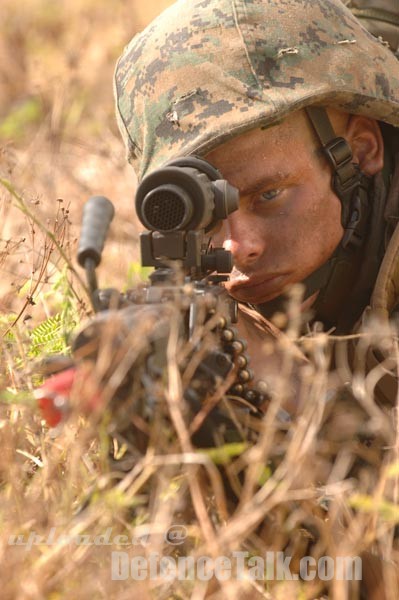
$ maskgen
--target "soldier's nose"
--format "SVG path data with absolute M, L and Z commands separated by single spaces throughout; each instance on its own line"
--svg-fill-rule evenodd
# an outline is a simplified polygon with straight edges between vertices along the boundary
M 221 245 L 232 253 L 234 261 L 236 267 L 244 270 L 254 265 L 262 255 L 264 250 L 264 240 L 247 218 L 238 212 L 231 215 L 226 220 L 218 233 L 213 237 L 214 245 Z

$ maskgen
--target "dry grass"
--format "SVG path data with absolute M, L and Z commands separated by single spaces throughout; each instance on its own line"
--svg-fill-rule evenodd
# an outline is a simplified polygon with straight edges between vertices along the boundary
M 189 352 L 176 336 L 179 311 L 165 304 L 163 315 L 151 312 L 137 319 L 119 350 L 117 364 L 110 367 L 111 323 L 102 339 L 94 373 L 112 404 L 82 420 L 80 412 L 90 394 L 83 383 L 74 387 L 70 420 L 53 435 L 45 429 L 21 390 L 27 388 L 29 364 L 11 370 L 20 383 L 9 387 L 1 408 L 2 455 L 0 461 L 3 533 L 0 539 L 2 598 L 129 598 L 133 592 L 144 598 L 319 598 L 325 583 L 229 581 L 223 582 L 181 582 L 117 580 L 111 579 L 111 551 L 127 552 L 129 557 L 159 554 L 175 558 L 180 555 L 233 557 L 237 550 L 261 557 L 271 551 L 285 551 L 291 558 L 294 573 L 302 556 L 364 556 L 364 574 L 369 572 L 372 550 L 385 557 L 386 564 L 398 556 L 393 544 L 393 530 L 399 519 L 397 504 L 398 457 L 394 423 L 370 401 L 375 381 L 359 374 L 352 387 L 355 397 L 347 390 L 325 403 L 330 382 L 325 362 L 329 354 L 330 340 L 321 334 L 305 343 L 314 363 L 300 368 L 299 415 L 291 424 L 276 418 L 282 402 L 293 393 L 287 384 L 297 366 L 290 350 L 285 345 L 281 376 L 270 381 L 271 401 L 264 419 L 241 420 L 244 436 L 233 445 L 223 445 L 223 437 L 219 430 L 220 448 L 198 452 L 190 440 L 186 403 L 182 401 L 184 374 L 180 376 L 178 357 Z M 169 324 L 167 379 L 153 375 L 149 381 L 143 377 L 148 334 L 164 320 Z M 392 338 L 390 331 L 371 330 L 360 339 L 361 352 L 371 344 L 385 348 Z M 330 589 L 331 598 L 357 597 L 356 584 L 335 580 Z M 176 546 L 165 540 L 165 532 L 175 525 L 184 526 L 185 540 Z M 135 374 L 121 401 L 111 400 L 133 364 Z M 8 364 L 16 364 L 15 347 L 3 345 Z M 387 590 L 394 590 L 391 572 L 385 572 Z M 96 536 L 108 536 L 108 544 L 96 545 Z M 122 545 L 115 536 L 128 536 Z M 14 543 L 19 534 L 23 544 Z
M 126 434 L 114 426 L 108 409 L 84 419 L 76 409 L 55 437 L 39 419 L 32 392 L 38 382 L 34 364 L 44 351 L 55 351 L 54 336 L 65 349 L 64 332 L 89 311 L 74 259 L 82 204 L 89 195 L 100 193 L 113 198 L 118 210 L 100 273 L 102 286 L 125 287 L 137 261 L 137 225 L 133 213 L 134 175 L 126 164 L 113 117 L 112 74 L 115 59 L 134 32 L 169 2 L 85 0 L 27 0 L 22 7 L 9 0 L 3 0 L 0 45 L 0 176 L 11 183 L 0 187 L 2 233 L 0 251 L 2 328 L 0 386 L 0 525 L 0 590 L 4 600 L 123 598 L 262 598 L 280 599 L 321 597 L 323 583 L 230 581 L 210 582 L 111 581 L 111 550 L 127 551 L 130 556 L 151 554 L 229 556 L 238 549 L 256 555 L 284 549 L 297 568 L 300 556 L 352 556 L 370 552 L 363 569 L 371 572 L 372 552 L 390 562 L 397 554 L 393 541 L 394 528 L 399 522 L 398 495 L 399 451 L 396 422 L 371 402 L 375 386 L 384 373 L 380 368 L 353 376 L 347 370 L 345 341 L 341 344 L 334 378 L 327 371 L 333 341 L 321 334 L 302 341 L 311 363 L 298 369 L 289 347 L 281 347 L 284 358 L 279 375 L 271 381 L 272 399 L 265 419 L 250 422 L 254 442 L 199 453 L 192 445 L 182 397 L 186 380 L 177 367 L 176 356 L 189 350 L 179 346 L 172 326 L 169 341 L 168 381 L 145 381 L 136 375 L 119 418 L 133 417 L 134 427 Z M 381 347 L 397 363 L 396 332 L 371 325 L 358 346 L 360 366 L 370 345 Z M 148 346 L 145 328 L 153 325 L 150 317 L 137 325 L 118 366 L 127 367 L 134 362 L 137 374 Z M 76 535 L 105 536 L 112 527 L 111 540 L 121 533 L 136 543 L 126 545 L 76 544 Z M 295 392 L 301 408 L 299 416 L 291 425 L 276 418 L 282 403 Z M 147 397 L 156 398 L 156 410 L 149 425 L 134 416 L 136 407 Z M 357 586 L 334 580 L 329 593 L 335 600 L 358 596 Z M 182 545 L 166 542 L 165 534 L 172 525 L 183 525 L 187 535 Z M 31 537 L 31 547 L 8 543 L 19 534 L 27 538 L 34 532 L 45 540 L 51 535 L 60 543 L 41 543 Z M 389 600 L 398 597 L 388 568 L 383 575 Z M 106 343 L 97 364 L 97 375 L 110 360 Z M 294 370 L 301 384 L 293 393 L 286 384 Z M 330 387 L 347 383 L 333 403 Z M 75 404 L 84 402 L 85 388 L 75 389 Z M 145 431 L 132 445 L 132 429 Z M 173 324 L 178 318 L 173 310 L 167 321 Z M 109 398 L 117 381 L 108 382 Z M 45 319 L 47 330 L 34 330 Z M 56 326 L 50 319 L 55 313 L 59 316 Z M 299 335 L 293 322 L 291 337 Z
M 125 152 L 116 127 L 112 89 L 112 79 L 115 62 L 123 47 L 138 29 L 170 2 L 146 2 L 118 0 L 111 3 L 104 0 L 75 0 L 55 3 L 51 0 L 26 0 L 23 9 L 8 0 L 2 3 L 0 47 L 0 175 L 12 182 L 43 221 L 55 218 L 58 210 L 57 200 L 62 198 L 64 207 L 70 209 L 71 239 L 73 243 L 78 234 L 82 205 L 89 195 L 100 194 L 109 196 L 115 203 L 118 209 L 104 263 L 105 283 L 119 285 L 126 279 L 130 263 L 139 260 L 136 248 L 137 224 L 133 211 L 134 173 L 125 160 Z M 21 214 L 11 206 L 11 197 L 1 188 L 1 202 L 2 244 L 0 252 L 14 255 L 3 261 L 0 300 L 4 309 L 17 308 L 14 288 L 23 285 L 40 259 L 41 239 L 36 240 L 36 248 L 29 228 Z M 18 258 L 6 245 L 10 239 L 19 244 Z M 76 246 L 72 243 L 72 256 Z

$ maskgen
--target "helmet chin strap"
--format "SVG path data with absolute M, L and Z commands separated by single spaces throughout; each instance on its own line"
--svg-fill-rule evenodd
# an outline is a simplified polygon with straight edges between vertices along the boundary
M 362 220 L 362 204 L 358 192 L 364 177 L 361 173 L 358 165 L 352 162 L 353 155 L 350 145 L 344 137 L 337 137 L 335 133 L 325 108 L 312 106 L 305 109 L 309 119 L 318 137 L 325 155 L 332 168 L 333 173 L 332 180 L 332 188 L 340 200 L 342 208 L 341 213 L 341 222 L 344 229 L 344 235 L 341 241 L 341 247 L 346 248 L 349 244 L 362 245 L 364 231 L 360 231 L 359 226 Z
M 305 109 L 308 116 L 322 146 L 325 155 L 332 168 L 332 188 L 340 200 L 342 208 L 341 213 L 341 221 L 344 233 L 340 243 L 329 260 L 301 282 L 305 285 L 305 299 L 320 291 L 313 307 L 315 318 L 331 326 L 336 325 L 342 305 L 356 277 L 362 248 L 366 239 L 370 212 L 368 190 L 371 180 L 362 174 L 358 165 L 352 162 L 353 155 L 349 143 L 342 137 L 337 137 L 324 107 L 311 106 Z M 268 319 L 277 311 L 284 311 L 285 298 L 281 296 L 270 302 L 258 305 L 257 310 Z

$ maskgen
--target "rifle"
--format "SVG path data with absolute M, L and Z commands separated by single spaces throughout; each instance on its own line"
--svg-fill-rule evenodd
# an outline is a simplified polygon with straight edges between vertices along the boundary
M 225 249 L 212 246 L 212 231 L 238 207 L 238 190 L 229 184 L 212 165 L 200 158 L 188 157 L 173 160 L 147 176 L 138 187 L 135 199 L 136 212 L 146 231 L 139 235 L 142 267 L 155 267 L 144 287 L 122 293 L 113 289 L 99 289 L 96 275 L 110 224 L 115 213 L 112 203 L 102 195 L 90 198 L 84 207 L 82 227 L 77 257 L 86 274 L 91 303 L 96 314 L 75 336 L 72 351 L 74 364 L 100 364 L 101 377 L 91 397 L 107 396 L 111 409 L 112 421 L 125 423 L 139 420 L 142 426 L 158 412 L 163 389 L 177 373 L 188 419 L 194 420 L 192 440 L 202 446 L 215 445 L 215 430 L 223 428 L 224 438 L 230 441 L 243 438 L 242 423 L 249 418 L 260 416 L 259 406 L 265 401 L 265 392 L 252 386 L 253 375 L 248 367 L 245 342 L 239 339 L 233 324 L 237 321 L 237 304 L 225 291 L 223 285 L 232 269 L 232 254 Z M 56 425 L 69 410 L 65 391 L 75 380 L 75 367 L 58 375 L 60 384 L 51 393 L 51 382 L 57 384 L 57 379 L 48 380 L 37 395 L 42 409 Z M 239 415 L 229 406 L 221 406 L 221 398 L 232 400 L 239 409 Z M 175 375 L 169 370 L 171 362 L 175 365 Z

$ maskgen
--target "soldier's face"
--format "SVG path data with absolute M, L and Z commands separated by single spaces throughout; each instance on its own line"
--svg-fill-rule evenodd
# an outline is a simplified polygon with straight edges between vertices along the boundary
M 240 191 L 240 209 L 229 216 L 222 228 L 213 238 L 213 245 L 223 245 L 232 252 L 235 266 L 231 279 L 226 285 L 230 293 L 238 300 L 255 304 L 269 301 L 281 294 L 286 287 L 303 280 L 325 262 L 332 254 L 342 238 L 341 213 L 340 201 L 331 188 L 331 170 L 320 151 L 320 146 L 315 137 L 305 114 L 301 111 L 292 115 L 279 125 L 266 130 L 256 129 L 235 138 L 208 154 L 205 158 L 220 170 L 224 177 Z

